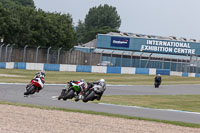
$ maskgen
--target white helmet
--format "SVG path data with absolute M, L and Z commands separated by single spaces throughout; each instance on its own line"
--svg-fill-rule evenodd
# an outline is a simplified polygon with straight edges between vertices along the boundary
M 80 79 L 80 82 L 85 82 L 84 79 Z
M 105 80 L 104 79 L 100 79 L 99 82 L 105 83 Z

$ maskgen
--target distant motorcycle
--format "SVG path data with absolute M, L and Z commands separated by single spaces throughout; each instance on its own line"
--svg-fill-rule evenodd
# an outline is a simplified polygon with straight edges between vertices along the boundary
M 159 87 L 161 83 L 162 79 L 159 73 L 157 76 L 156 74 L 156 77 L 154 79 L 154 84 L 155 88 L 159 88 Z
M 154 88 L 159 88 L 160 84 L 160 82 L 155 81 L 154 86 L 156 87 Z
M 41 78 L 34 78 L 36 79 L 32 79 L 31 81 L 26 87 L 24 94 L 26 96 L 34 94 L 35 92 L 39 92 L 42 88 L 43 90 L 44 84 L 44 80 L 43 82 Z
M 58 96 L 58 100 L 64 99 L 63 100 L 71 99 L 78 95 L 81 91 L 82 88 L 80 87 L 84 87 L 84 83 L 80 85 L 80 82 L 78 81 L 71 81 L 67 83 L 64 89 L 62 89 L 62 91 L 59 97 Z
M 88 88 L 88 90 L 84 93 L 82 101 L 85 102 L 92 101 L 96 99 L 97 100 L 101 100 L 101 98 L 103 94 L 106 89 L 105 81 L 104 83 L 100 82 L 101 83 L 97 83 L 93 84 L 95 83 L 90 83 L 93 85 L 89 85 L 92 87 Z

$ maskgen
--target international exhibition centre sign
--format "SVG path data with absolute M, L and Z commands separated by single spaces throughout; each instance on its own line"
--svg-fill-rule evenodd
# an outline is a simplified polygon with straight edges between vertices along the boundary
M 198 42 L 191 42 L 174 40 L 170 40 L 145 38 L 127 37 L 120 36 L 116 36 L 106 35 L 100 34 L 99 36 L 98 34 L 97 44 L 97 48 L 111 49 L 122 50 L 146 52 L 159 53 L 177 54 L 186 55 L 200 55 L 200 43 Z
M 196 53 L 196 49 L 191 47 L 192 45 L 191 43 L 187 42 L 170 41 L 152 40 L 148 40 L 147 38 L 146 43 L 142 44 L 140 48 L 140 51 L 145 51 L 156 52 L 173 53 L 178 54 L 195 55 Z

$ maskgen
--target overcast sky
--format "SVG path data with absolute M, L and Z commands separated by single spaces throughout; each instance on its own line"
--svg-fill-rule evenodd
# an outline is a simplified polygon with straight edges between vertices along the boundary
M 116 7 L 118 13 L 121 18 L 122 22 L 121 24 L 120 31 L 125 32 L 137 33 L 142 34 L 164 36 L 170 36 L 185 37 L 188 39 L 195 39 L 200 40 L 200 0 L 34 0 L 36 7 L 44 10 L 45 11 L 55 12 L 68 13 L 72 15 L 73 21 L 76 26 L 79 19 L 83 21 L 90 8 L 97 6 L 101 4 L 107 4 Z

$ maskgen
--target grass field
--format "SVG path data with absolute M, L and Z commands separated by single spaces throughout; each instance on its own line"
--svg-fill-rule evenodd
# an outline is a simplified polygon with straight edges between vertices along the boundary
M 76 72 L 66 72 L 50 71 L 46 71 L 46 78 L 45 76 L 46 83 L 51 84 L 64 84 L 68 81 L 72 80 L 76 80 L 85 79 L 85 82 L 99 80 L 97 79 L 103 78 L 105 79 L 107 84 L 115 84 L 134 85 L 152 85 L 154 81 L 154 76 L 156 75 L 143 75 L 123 74 L 108 74 L 96 73 Z M 4 74 L 13 75 L 24 76 L 22 77 L 6 77 L 0 76 L 0 82 L 17 83 L 28 83 L 34 76 L 34 75 L 37 71 L 24 70 L 16 69 L 0 69 L 0 74 Z M 164 76 L 163 74 L 162 78 L 163 80 L 162 85 L 184 84 L 200 84 L 200 78 L 188 77 L 168 76 Z
M 106 103 L 123 105 L 136 106 L 153 108 L 162 109 L 170 109 L 195 112 L 200 112 L 200 95 L 142 95 L 138 96 L 136 95 L 132 95 L 126 96 L 122 95 L 120 96 L 103 96 L 100 102 L 102 103 Z

